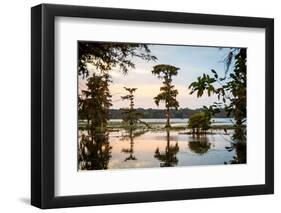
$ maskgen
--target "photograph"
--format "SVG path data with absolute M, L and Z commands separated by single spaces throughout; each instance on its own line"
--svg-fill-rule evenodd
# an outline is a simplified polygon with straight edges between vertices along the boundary
M 188 45 L 133 43 L 83 41 L 77 41 L 77 76 L 78 82 L 77 99 L 78 128 L 77 139 L 77 170 L 98 170 L 193 166 L 247 164 L 246 146 L 247 146 L 247 48 L 237 47 L 204 46 Z
M 271 201 L 275 194 L 274 179 L 275 175 L 274 146 L 276 116 L 274 110 L 275 101 L 274 84 L 274 17 L 265 17 L 251 9 L 244 13 L 227 11 L 223 14 L 211 4 L 202 4 L 206 10 L 176 8 L 170 7 L 162 8 L 158 7 L 134 8 L 127 4 L 113 6 L 49 4 L 43 3 L 31 7 L 31 29 L 30 35 L 31 47 L 31 67 L 30 83 L 31 129 L 28 133 L 31 137 L 29 154 L 31 158 L 29 169 L 22 168 L 29 173 L 27 177 L 30 181 L 30 205 L 43 209 L 128 204 L 154 202 L 158 205 L 166 201 L 179 201 L 199 199 L 213 199 L 246 196 L 254 201 L 240 199 L 250 210 L 264 194 Z M 6 79 L 8 96 L 20 103 L 16 97 L 8 89 L 15 85 Z M 223 203 L 226 208 L 232 205 L 227 198 Z M 20 109 L 19 104 L 5 104 L 9 107 L 14 106 Z M 209 10 L 214 7 L 218 13 Z M 11 113 L 16 116 L 23 113 Z M 268 205 L 263 205 L 264 209 L 268 209 Z M 24 172 L 13 169 L 20 174 Z M 27 42 L 16 42 L 23 45 Z M 197 200 L 194 209 L 198 208 Z

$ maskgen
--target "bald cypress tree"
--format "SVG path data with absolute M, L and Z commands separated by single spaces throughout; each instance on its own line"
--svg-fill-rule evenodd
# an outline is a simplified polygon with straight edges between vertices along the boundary
M 108 114 L 109 108 L 112 104 L 109 86 L 112 81 L 110 72 L 114 69 L 118 70 L 124 74 L 128 73 L 130 68 L 136 68 L 132 58 L 139 58 L 146 61 L 156 60 L 157 58 L 152 55 L 148 45 L 142 44 L 119 43 L 103 42 L 79 42 L 78 51 L 78 75 L 87 79 L 87 89 L 83 91 L 78 100 L 78 105 L 79 119 L 87 119 L 88 124 L 91 120 L 93 124 L 97 123 L 100 125 L 108 120 Z M 92 76 L 89 67 L 89 66 L 94 67 L 95 71 Z M 97 105 L 102 104 L 99 108 Z
M 129 100 L 129 107 L 125 108 L 122 109 L 123 118 L 123 122 L 127 124 L 130 129 L 135 129 L 138 122 L 143 123 L 140 119 L 142 117 L 142 113 L 138 112 L 134 107 L 134 92 L 138 89 L 136 88 L 130 88 L 124 87 L 124 89 L 130 94 L 124 95 L 126 96 L 121 96 L 121 99 L 124 100 Z
M 108 87 L 111 80 L 110 76 L 108 74 L 100 75 L 96 75 L 94 72 L 93 75 L 87 79 L 87 89 L 82 91 L 84 98 L 80 100 L 80 107 L 78 112 L 81 116 L 83 115 L 87 117 L 88 123 L 88 129 L 91 129 L 93 131 L 103 131 L 107 127 L 107 123 L 109 116 L 109 107 L 112 106 L 111 99 L 111 95 Z
M 178 109 L 179 105 L 179 104 L 176 98 L 178 94 L 178 91 L 172 83 L 172 77 L 177 75 L 178 73 L 179 68 L 176 67 L 171 65 L 164 64 L 160 64 L 153 67 L 152 74 L 157 76 L 158 78 L 163 80 L 163 85 L 160 89 L 160 93 L 155 97 L 154 96 L 154 100 L 157 106 L 159 106 L 160 102 L 164 102 L 166 109 L 166 119 L 167 117 L 166 127 L 169 128 L 170 126 L 170 110 L 173 108 Z

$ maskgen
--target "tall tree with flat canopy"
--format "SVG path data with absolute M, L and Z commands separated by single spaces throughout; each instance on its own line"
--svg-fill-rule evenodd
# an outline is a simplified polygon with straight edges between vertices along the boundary
M 178 91 L 172 83 L 172 77 L 177 75 L 178 73 L 179 68 L 171 65 L 164 64 L 160 64 L 153 67 L 152 74 L 156 75 L 159 79 L 163 79 L 163 85 L 160 89 L 160 93 L 155 97 L 154 96 L 154 100 L 157 106 L 159 106 L 159 105 L 162 100 L 165 104 L 166 110 L 167 123 L 166 121 L 166 128 L 170 128 L 170 112 L 171 108 L 175 108 L 177 110 L 179 106 L 179 104 L 177 100 L 176 99 L 177 94 L 178 96 Z

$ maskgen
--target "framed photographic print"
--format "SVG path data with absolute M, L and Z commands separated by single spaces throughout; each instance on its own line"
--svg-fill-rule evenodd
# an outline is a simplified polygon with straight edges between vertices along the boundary
M 274 189 L 274 19 L 261 18 L 121 9 L 43 4 L 31 8 L 32 68 L 32 81 L 31 200 L 32 205 L 42 208 L 51 208 L 145 202 L 267 194 L 272 194 Z

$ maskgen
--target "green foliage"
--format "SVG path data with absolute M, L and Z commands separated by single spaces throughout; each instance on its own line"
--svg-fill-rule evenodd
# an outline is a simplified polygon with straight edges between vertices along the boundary
M 134 95 L 133 93 L 138 89 L 136 88 L 130 88 L 124 87 L 124 89 L 130 94 L 121 97 L 122 100 L 129 100 L 129 104 L 130 103 L 128 108 L 124 108 L 120 110 L 122 110 L 123 118 L 122 118 L 124 123 L 129 125 L 129 128 L 134 128 L 135 126 L 139 121 L 142 115 L 141 113 L 137 111 L 134 107 Z
M 188 123 L 188 128 L 189 128 L 193 129 L 193 133 L 194 133 L 198 134 L 202 132 L 200 131 L 205 131 L 209 129 L 211 124 L 211 117 L 209 113 L 205 112 L 199 112 L 190 117 Z
M 164 79 L 165 82 L 172 81 L 172 76 L 176 76 L 178 73 L 179 68 L 176 67 L 171 65 L 164 64 L 161 64 L 154 66 L 152 72 L 152 74 L 156 75 L 159 79 Z
M 154 100 L 157 106 L 159 106 L 159 104 L 162 100 L 165 104 L 166 110 L 167 122 L 166 126 L 169 127 L 170 125 L 170 109 L 173 108 L 178 109 L 179 105 L 178 100 L 177 102 L 176 98 L 178 94 L 178 90 L 172 85 L 172 77 L 177 75 L 179 68 L 169 65 L 164 64 L 160 64 L 153 67 L 152 74 L 156 75 L 159 79 L 163 79 L 163 85 L 160 89 L 160 93 L 155 97 L 154 96 Z
M 130 108 L 132 108 L 133 110 L 134 106 L 134 97 L 133 93 L 138 89 L 136 88 L 130 88 L 124 87 L 124 88 L 128 93 L 129 91 L 129 94 L 125 96 L 122 96 L 121 99 L 124 100 L 129 100 L 130 102 Z
M 216 102 L 211 106 L 210 113 L 213 114 L 217 113 L 221 110 L 221 106 L 224 105 L 224 109 L 227 113 L 227 117 L 233 116 L 235 120 L 235 132 L 233 136 L 233 139 L 238 142 L 246 142 L 246 130 L 245 126 L 246 118 L 246 76 L 246 64 L 247 60 L 246 55 L 246 49 L 242 48 L 240 49 L 232 48 L 229 53 L 225 60 L 226 68 L 225 77 L 220 78 L 215 70 L 211 70 L 213 77 L 211 77 L 204 73 L 202 77 L 198 77 L 197 81 L 190 84 L 189 87 L 191 90 L 191 94 L 197 91 L 197 97 L 201 97 L 206 91 L 209 97 L 213 94 L 215 94 L 220 102 Z M 227 76 L 228 71 L 231 64 L 234 59 L 234 68 L 233 73 L 231 73 Z
M 92 42 L 79 42 L 78 53 L 79 60 L 78 61 L 78 74 L 85 77 L 89 77 L 89 71 L 87 67 L 87 63 L 93 65 L 96 69 L 101 71 L 102 73 L 110 71 L 112 68 L 116 68 L 125 74 L 128 72 L 129 68 L 134 68 L 135 64 L 131 60 L 131 58 L 136 57 L 140 58 L 147 61 L 151 61 L 151 60 L 155 61 L 157 58 L 151 54 L 150 50 L 147 45 L 143 44 L 114 43 Z
M 102 128 L 106 125 L 109 118 L 109 107 L 112 106 L 111 99 L 111 95 L 109 89 L 109 85 L 111 82 L 110 72 L 114 67 L 127 74 L 129 68 L 134 68 L 135 66 L 131 59 L 137 57 L 147 61 L 158 59 L 151 54 L 150 50 L 147 45 L 141 44 L 110 43 L 94 42 L 79 42 L 78 49 L 78 74 L 84 77 L 87 77 L 87 89 L 82 91 L 82 95 L 79 96 L 78 101 L 78 107 L 79 119 L 86 119 L 88 122 L 88 128 Z M 89 63 L 90 64 L 95 67 L 97 71 L 93 73 L 93 76 L 89 77 L 90 74 L 88 68 Z M 134 113 L 129 112 L 130 116 Z
M 239 142 L 245 142 L 246 140 L 246 129 L 244 124 L 246 121 L 247 114 L 246 105 L 247 107 L 246 98 L 246 91 L 247 87 L 246 82 L 246 49 L 241 49 L 239 53 L 235 56 L 235 60 L 234 73 L 230 75 L 230 80 L 226 86 L 225 85 L 225 90 L 233 95 L 229 98 L 230 102 L 230 103 L 227 107 L 226 105 L 226 110 L 228 114 L 233 113 L 233 115 L 236 121 L 235 128 L 235 132 L 233 136 L 234 139 Z
M 111 95 L 108 87 L 111 80 L 110 76 L 108 74 L 98 75 L 97 76 L 94 72 L 93 75 L 87 79 L 87 89 L 82 91 L 82 95 L 78 98 L 78 107 L 79 119 L 83 118 L 88 120 L 88 124 L 89 124 L 88 128 L 91 129 L 104 128 L 107 126 L 107 122 L 109 117 L 109 108 L 112 104 L 111 103 Z
M 216 91 L 213 85 L 216 81 L 216 79 L 209 76 L 210 75 L 204 74 L 203 75 L 201 78 L 200 76 L 198 77 L 196 82 L 194 82 L 189 85 L 189 89 L 191 89 L 190 95 L 197 91 L 197 97 L 201 97 L 203 95 L 204 91 L 207 91 L 209 97 L 212 93 L 216 93 Z
M 79 164 L 81 169 L 106 169 L 109 160 L 111 147 L 109 146 L 108 139 L 107 126 L 109 118 L 109 109 L 112 105 L 109 87 L 111 80 L 110 72 L 114 67 L 125 74 L 126 74 L 130 68 L 134 68 L 135 66 L 131 59 L 137 57 L 147 61 L 158 59 L 151 55 L 150 51 L 147 45 L 137 44 L 107 43 L 91 42 L 79 42 L 78 51 L 78 74 L 84 78 L 87 78 L 87 88 L 78 96 L 78 115 L 80 120 L 87 120 L 87 125 L 85 129 L 87 130 L 87 135 L 83 135 L 79 143 L 79 148 L 78 152 L 79 156 Z M 129 109 L 127 120 L 132 121 L 137 117 L 138 113 Z M 88 68 L 91 64 L 97 71 L 93 73 L 90 73 Z

